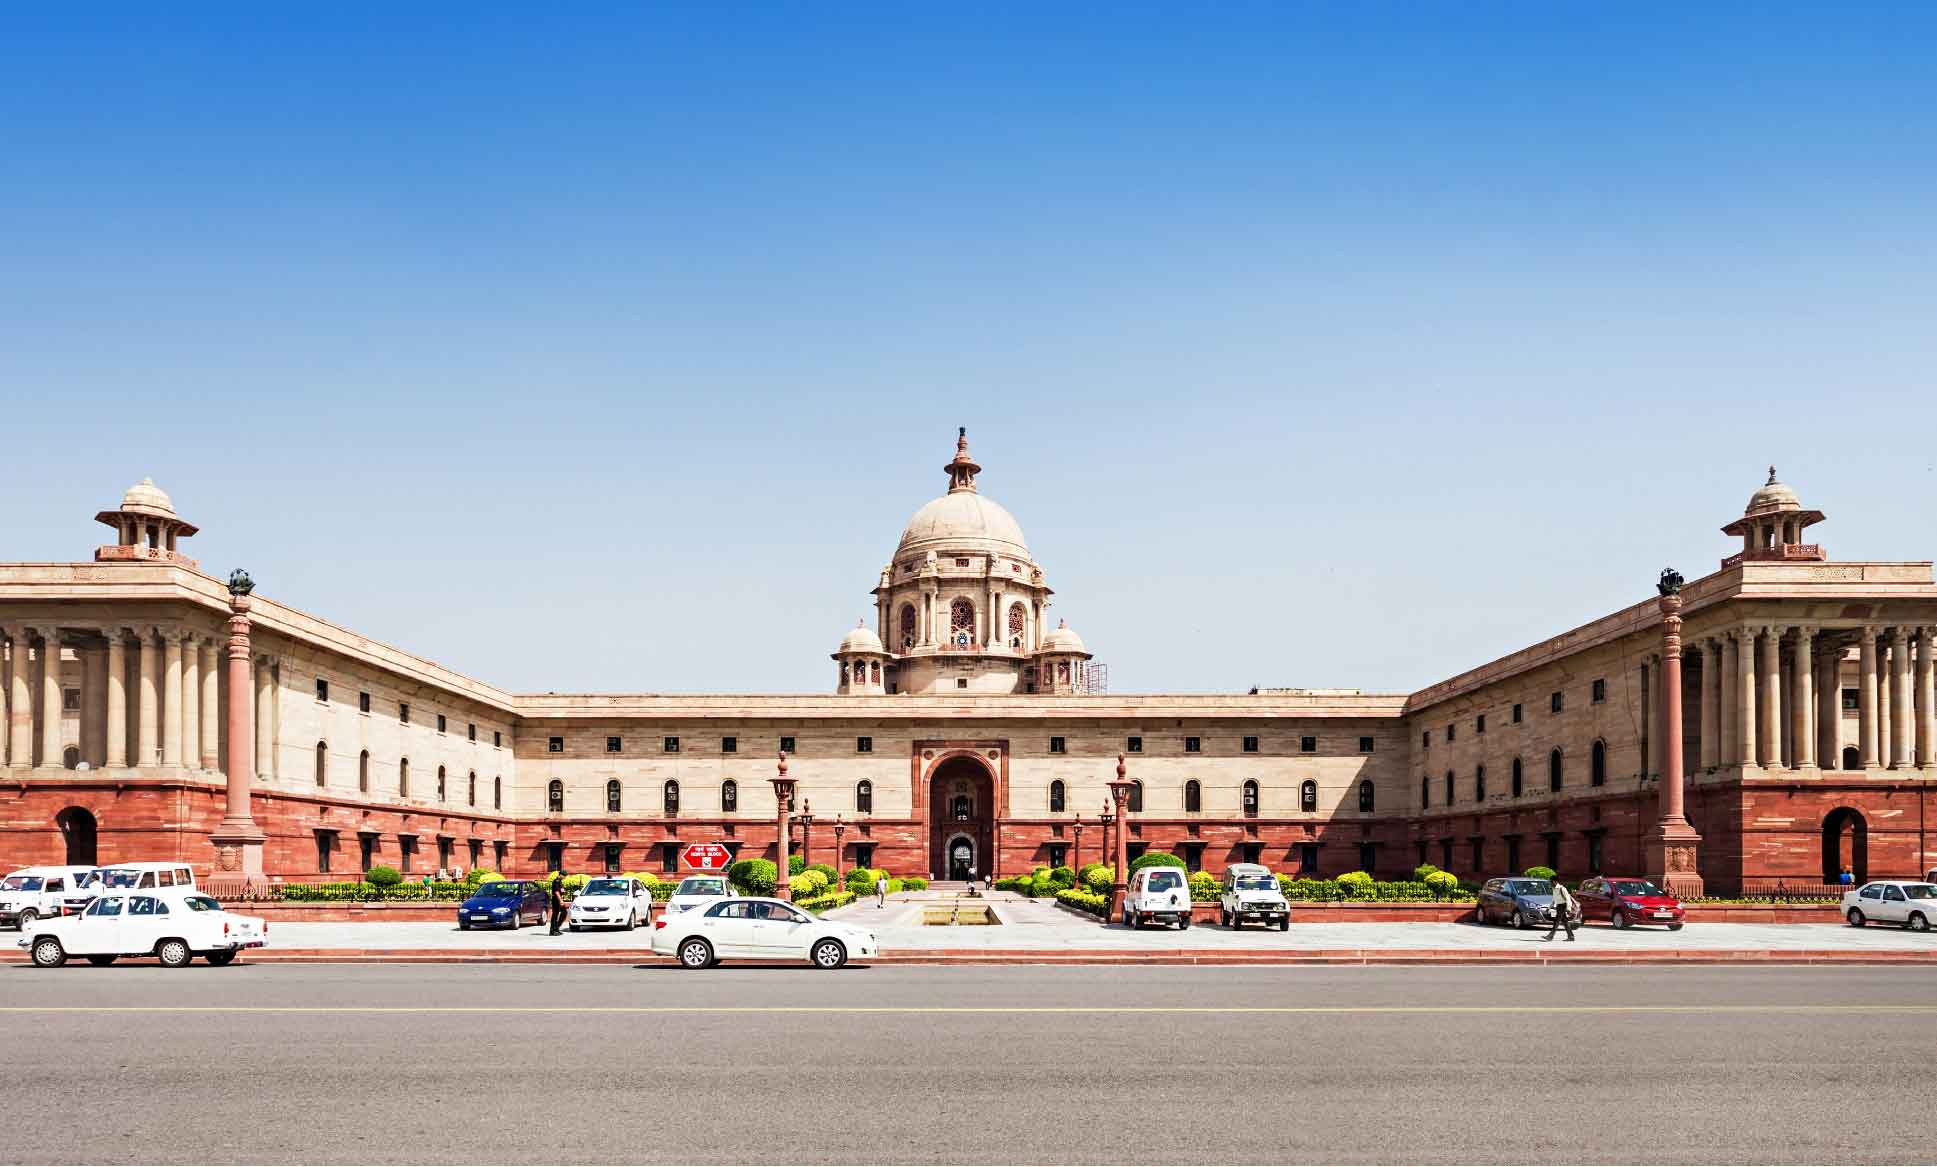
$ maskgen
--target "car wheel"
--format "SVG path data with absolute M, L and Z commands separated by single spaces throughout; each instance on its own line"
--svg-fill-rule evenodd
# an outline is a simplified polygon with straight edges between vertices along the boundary
M 1906 922 L 1906 928 L 1911 931 L 1922 932 L 1929 930 L 1929 922 L 1922 912 L 1912 912 Z
M 231 964 L 237 956 L 237 950 L 230 949 L 210 952 L 205 956 L 206 961 L 211 965 L 219 967 Z
M 89 964 L 99 967 L 107 966 L 113 964 L 117 958 L 116 955 L 108 954 L 87 955 L 86 959 Z
M 1516 929 L 1525 930 L 1528 926 L 1526 920 L 1522 912 L 1516 908 L 1513 913 L 1510 922 L 1510 926 Z
M 577 924 L 568 924 L 568 930 L 573 933 L 577 933 L 581 930 L 581 926 Z
M 168 938 L 157 943 L 155 953 L 161 965 L 170 968 L 186 967 L 192 959 L 192 953 L 185 941 L 177 938 Z
M 688 969 L 704 969 L 713 963 L 713 952 L 711 946 L 704 939 L 692 938 L 682 943 L 678 951 L 678 958 L 681 965 Z
M 1288 916 L 1279 921 L 1278 929 L 1282 932 L 1288 932 L 1289 924 L 1289 919 Z
M 37 922 L 38 916 L 36 911 L 30 909 L 22 911 L 17 922 L 17 930 L 25 933 Z
M 458 925 L 460 930 L 464 930 L 466 931 L 470 930 L 470 924 L 468 920 L 461 920 Z
M 522 913 L 518 910 L 514 909 L 508 925 L 509 929 L 514 931 L 519 930 L 523 922 Z
M 1180 917 L 1179 924 L 1179 930 L 1188 930 L 1191 925 L 1190 914 L 1187 912 Z
M 629 915 L 625 927 L 627 931 L 635 930 L 637 926 L 637 920 L 636 915 Z
M 1229 929 L 1232 925 L 1232 918 L 1230 913 L 1220 910 L 1220 925 Z
M 815 944 L 812 954 L 813 964 L 824 970 L 833 970 L 841 967 L 847 962 L 847 954 L 843 945 L 834 939 L 823 939 Z
M 1853 907 L 1847 914 L 1847 919 L 1850 926 L 1857 928 L 1863 928 L 1867 922 L 1863 912 L 1859 909 Z
M 1611 924 L 1616 929 L 1625 929 L 1630 926 L 1630 922 L 1625 913 L 1619 910 L 1615 910 L 1611 916 Z
M 1668 929 L 1671 931 L 1680 931 L 1683 927 L 1683 923 L 1679 921 L 1668 923 Z
M 63 948 L 59 941 L 52 937 L 42 937 L 35 940 L 32 946 L 31 953 L 32 962 L 38 967 L 53 968 L 62 966 L 67 958 Z

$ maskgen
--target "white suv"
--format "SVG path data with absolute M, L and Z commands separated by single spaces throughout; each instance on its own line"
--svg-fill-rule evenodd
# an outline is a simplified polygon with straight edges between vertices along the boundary
M 1137 930 L 1149 922 L 1175 923 L 1182 930 L 1190 927 L 1191 903 L 1187 872 L 1182 867 L 1152 866 L 1133 872 L 1125 897 L 1122 914 L 1123 924 Z
M 19 869 L 0 880 L 0 925 L 12 925 L 23 931 L 29 930 L 37 920 L 62 916 L 64 902 L 79 882 L 94 869 L 84 866 L 41 866 Z
M 1220 918 L 1225 927 L 1240 928 L 1247 921 L 1261 921 L 1282 931 L 1288 930 L 1289 906 L 1282 893 L 1275 875 L 1261 864 L 1238 863 L 1228 867 L 1220 899 Z

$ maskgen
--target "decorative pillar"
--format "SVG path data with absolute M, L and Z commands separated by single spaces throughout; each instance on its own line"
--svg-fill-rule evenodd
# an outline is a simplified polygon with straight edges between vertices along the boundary
M 197 640 L 197 650 L 201 660 L 202 692 L 199 707 L 201 718 L 200 741 L 200 768 L 205 771 L 217 771 L 220 767 L 220 736 L 218 722 L 218 709 L 220 702 L 220 679 L 216 642 L 207 636 Z
M 1721 695 L 1722 650 L 1716 638 L 1711 637 L 1704 640 L 1702 648 L 1702 680 L 1700 722 L 1700 764 L 1702 769 L 1712 771 L 1721 764 L 1721 737 L 1719 732 L 1722 702 Z
M 60 630 L 56 625 L 42 629 L 43 639 L 41 677 L 41 749 L 40 766 L 50 768 L 64 768 L 63 733 L 64 716 L 62 695 Z
M 250 800 L 256 765 L 253 748 L 255 733 L 250 670 L 252 656 L 250 612 L 253 583 L 245 572 L 233 572 L 229 582 L 231 616 L 228 622 L 228 691 L 227 716 L 229 741 L 225 815 L 210 838 L 217 850 L 219 868 L 225 872 L 240 871 L 253 882 L 262 877 L 265 836 L 252 819 Z
M 1928 769 L 1937 765 L 1932 756 L 1933 748 L 1937 748 L 1937 686 L 1937 642 L 1937 627 L 1920 628 L 1916 681 L 1917 727 L 1916 752 L 1919 766 Z
M 1737 631 L 1738 667 L 1738 705 L 1737 720 L 1739 761 L 1746 767 L 1755 766 L 1757 759 L 1757 709 L 1755 663 L 1756 629 L 1752 626 L 1745 626 Z
M 152 766 L 157 762 L 159 751 L 159 729 L 160 657 L 155 648 L 152 628 L 136 628 L 137 714 L 137 739 L 131 749 L 131 764 L 137 766 Z
M 201 663 L 198 639 L 192 632 L 186 632 L 181 641 L 182 665 L 182 693 L 180 720 L 182 740 L 182 765 L 192 770 L 199 767 L 201 752 L 200 734 L 201 728 L 200 702 L 201 696 Z
M 108 640 L 106 690 L 106 767 L 111 768 L 126 768 L 129 764 L 128 746 L 127 665 L 126 645 L 122 628 L 103 629 Z
M 1134 785 L 1127 777 L 1125 755 L 1119 754 L 1116 772 L 1117 778 L 1108 785 L 1114 808 L 1115 836 L 1114 871 L 1111 896 L 1106 920 L 1121 916 L 1126 901 L 1128 868 L 1127 851 L 1127 801 Z
M 1897 626 L 1889 634 L 1890 656 L 1890 739 L 1889 768 L 1900 768 L 1910 764 L 1909 752 L 1912 739 L 1909 644 L 1905 627 Z
M 1794 660 L 1795 691 L 1792 696 L 1793 766 L 1798 769 L 1816 766 L 1816 756 L 1814 724 L 1814 683 L 1813 638 L 1817 630 L 1812 626 L 1805 625 L 1798 628 Z
M 266 780 L 273 780 L 276 774 L 274 733 L 276 718 L 276 699 L 275 676 L 270 658 L 265 655 L 255 659 L 254 697 L 255 701 L 253 763 L 256 773 Z M 246 671 L 243 675 L 244 694 L 250 691 Z M 231 671 L 231 682 L 237 675 Z
M 182 709 L 183 695 L 182 636 L 179 629 L 165 627 L 162 631 L 163 647 L 163 675 L 164 679 L 161 735 L 162 761 L 163 766 L 180 766 L 182 756 Z
M 795 789 L 795 780 L 788 776 L 786 752 L 781 750 L 778 760 L 777 776 L 769 780 L 773 787 L 777 804 L 777 848 L 775 897 L 791 901 L 791 890 L 788 882 L 790 817 L 789 806 Z
M 1681 646 L 1681 575 L 1667 568 L 1658 581 L 1659 605 L 1663 620 L 1663 701 L 1661 711 L 1664 763 L 1661 787 L 1661 818 L 1644 843 L 1650 875 L 1656 884 L 1681 899 L 1700 897 L 1703 886 L 1698 863 L 1699 836 L 1686 818 L 1682 730 Z
M 1721 665 L 1718 680 L 1720 689 L 1719 748 L 1722 765 L 1740 764 L 1740 740 L 1738 728 L 1740 704 L 1739 649 L 1733 632 L 1724 632 L 1719 636 Z
M 1843 649 L 1840 643 L 1833 642 L 1825 649 L 1819 664 L 1820 673 L 1818 688 L 1818 761 L 1820 766 L 1826 769 L 1842 767 L 1841 748 L 1841 668 Z
M 25 626 L 15 626 L 9 630 L 12 643 L 10 657 L 8 763 L 10 767 L 21 768 L 31 767 L 33 758 L 33 701 L 28 630 Z
M 80 758 L 91 769 L 98 769 L 104 765 L 105 755 L 104 725 L 105 719 L 104 685 L 105 673 L 105 647 L 89 642 L 78 650 L 82 668 L 80 727 Z
M 1759 700 L 1760 726 L 1758 761 L 1764 768 L 1780 768 L 1782 764 L 1780 732 L 1782 703 L 1781 698 L 1780 648 L 1781 628 L 1775 625 L 1769 625 L 1764 628 L 1766 639 L 1761 658 L 1762 687 Z
M 1859 715 L 1859 753 L 1861 766 L 1867 768 L 1879 765 L 1878 685 L 1877 660 L 1877 629 L 1865 626 L 1860 632 Z

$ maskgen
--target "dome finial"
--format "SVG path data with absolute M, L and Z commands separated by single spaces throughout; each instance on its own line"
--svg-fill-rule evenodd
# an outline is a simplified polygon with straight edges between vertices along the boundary
M 1777 482 L 1777 474 L 1776 467 L 1772 464 L 1769 468 L 1769 476 L 1765 485 L 1775 485 Z
M 969 452 L 965 426 L 958 426 L 958 441 L 954 458 L 944 466 L 950 478 L 950 492 L 967 491 L 973 492 L 977 489 L 974 480 L 981 467 L 974 463 Z

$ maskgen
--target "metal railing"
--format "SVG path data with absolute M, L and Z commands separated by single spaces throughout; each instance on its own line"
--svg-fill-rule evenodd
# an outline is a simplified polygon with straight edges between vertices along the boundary
M 1741 893 L 1743 899 L 1767 899 L 1776 902 L 1796 902 L 1801 903 L 1838 901 L 1844 893 L 1857 885 L 1797 881 L 1780 878 L 1743 879 Z

